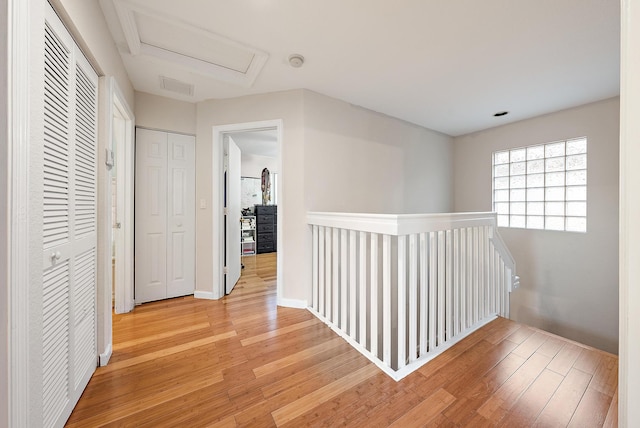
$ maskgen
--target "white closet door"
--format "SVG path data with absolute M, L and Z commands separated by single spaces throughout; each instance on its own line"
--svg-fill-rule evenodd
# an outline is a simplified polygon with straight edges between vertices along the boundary
M 168 199 L 167 262 L 167 298 L 193 294 L 195 281 L 195 144 L 194 137 L 176 134 L 168 134 L 168 187 L 167 191 Z
M 45 31 L 44 80 L 43 199 L 43 263 L 42 312 L 42 427 L 62 426 L 68 417 L 97 366 L 96 333 L 96 185 L 97 107 L 97 76 L 51 7 L 47 4 Z
M 136 303 L 140 303 L 186 295 L 194 293 L 195 284 L 195 137 L 137 128 L 136 139 L 135 247 L 135 297 Z
M 137 304 L 167 298 L 166 261 L 167 229 L 167 133 L 142 129 L 136 129 L 136 167 L 135 190 L 135 300 Z

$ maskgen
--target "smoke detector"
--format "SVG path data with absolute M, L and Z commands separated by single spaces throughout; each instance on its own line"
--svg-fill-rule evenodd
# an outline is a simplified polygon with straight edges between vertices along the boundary
M 300 68 L 304 63 L 304 58 L 302 55 L 298 54 L 291 54 L 288 59 L 291 66 L 295 68 Z

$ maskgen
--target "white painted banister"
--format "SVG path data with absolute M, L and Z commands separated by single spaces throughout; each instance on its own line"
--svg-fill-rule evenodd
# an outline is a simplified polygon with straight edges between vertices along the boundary
M 399 380 L 498 315 L 509 317 L 509 293 L 518 286 L 518 278 L 515 274 L 515 261 L 498 233 L 495 213 L 465 213 L 408 215 L 329 213 L 311 212 L 306 216 L 312 230 L 312 312 L 393 378 Z

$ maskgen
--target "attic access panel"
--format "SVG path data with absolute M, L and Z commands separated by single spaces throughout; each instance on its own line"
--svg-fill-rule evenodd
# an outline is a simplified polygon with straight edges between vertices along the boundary
M 114 0 L 115 8 L 131 54 L 152 56 L 184 67 L 225 82 L 247 87 L 251 86 L 262 69 L 269 55 L 265 52 L 171 17 L 164 16 L 135 4 L 122 0 Z

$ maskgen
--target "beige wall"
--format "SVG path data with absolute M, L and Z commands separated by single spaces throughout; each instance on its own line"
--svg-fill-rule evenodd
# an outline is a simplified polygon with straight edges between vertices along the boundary
M 491 155 L 493 151 L 542 143 L 579 136 L 588 137 L 588 157 L 587 234 L 502 228 L 500 232 L 517 261 L 517 273 L 521 278 L 521 288 L 511 294 L 511 314 L 513 319 L 615 353 L 618 345 L 618 248 L 619 100 L 615 98 L 460 137 L 454 139 L 454 211 L 491 211 Z
M 310 91 L 304 91 L 305 156 L 305 200 L 307 209 L 313 211 L 388 213 L 450 212 L 451 208 L 452 139 L 448 136 L 332 98 Z
M 308 301 L 310 297 L 310 233 L 306 221 L 306 212 L 314 210 L 356 212 L 445 212 L 451 210 L 451 138 L 338 100 L 305 90 L 298 90 L 270 94 L 198 103 L 198 127 L 196 147 L 196 200 L 205 199 L 207 208 L 197 210 L 196 290 L 209 293 L 213 286 L 212 258 L 214 253 L 211 237 L 213 232 L 212 193 L 212 126 L 275 119 L 283 119 L 283 135 L 280 178 L 283 188 L 279 198 L 279 212 L 283 225 L 280 257 L 283 264 L 282 298 Z
M 310 258 L 305 244 L 308 231 L 305 221 L 304 192 L 304 135 L 302 115 L 302 90 L 202 102 L 197 105 L 196 174 L 196 201 L 205 200 L 207 209 L 197 209 L 196 220 L 196 291 L 209 292 L 219 285 L 213 283 L 213 256 L 212 229 L 214 217 L 211 209 L 212 201 L 212 144 L 213 126 L 277 119 L 283 119 L 283 129 L 281 158 L 283 167 L 280 176 L 283 189 L 280 201 L 287 201 L 279 209 L 279 215 L 284 225 L 282 232 L 283 239 L 281 251 L 284 289 L 283 293 L 287 298 L 305 300 L 307 296 L 303 281 Z
M 278 173 L 278 159 L 276 158 L 263 156 L 242 152 L 241 157 L 241 177 L 248 177 L 261 178 L 262 171 L 264 168 L 268 168 L 270 173 Z
M 114 76 L 130 108 L 134 109 L 135 101 L 134 90 L 112 37 L 102 11 L 97 0 L 51 0 L 52 4 L 72 33 L 92 64 L 97 70 L 99 76 Z
M 196 104 L 172 99 L 150 94 L 136 91 L 135 96 L 136 103 L 135 108 L 136 125 L 142 127 L 153 129 L 169 131 L 186 134 L 195 135 L 197 131 L 196 123 L 197 109 Z

